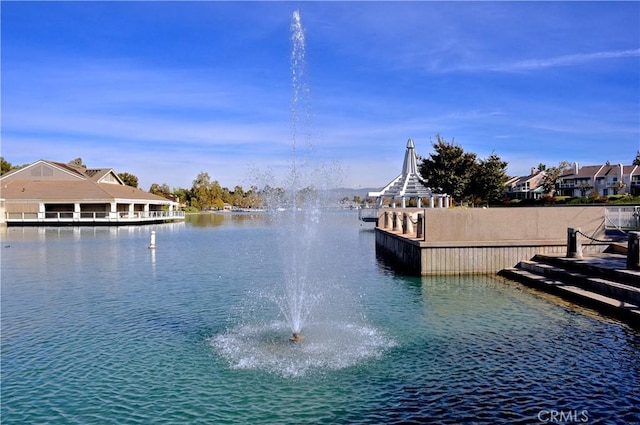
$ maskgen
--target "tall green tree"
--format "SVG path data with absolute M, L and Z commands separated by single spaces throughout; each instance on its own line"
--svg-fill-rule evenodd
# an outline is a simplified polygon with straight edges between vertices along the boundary
M 118 177 L 126 184 L 124 185 L 130 186 L 136 188 L 138 187 L 138 177 L 132 174 L 125 172 L 121 173 L 118 173 Z
M 238 206 L 243 208 L 260 207 L 263 205 L 263 199 L 257 187 L 252 185 L 249 190 L 245 192 L 241 202 Z
M 493 152 L 488 158 L 479 160 L 474 169 L 470 181 L 470 191 L 473 198 L 479 198 L 488 202 L 493 203 L 501 200 L 504 196 L 505 184 L 508 178 L 506 172 L 507 162 L 503 160 Z
M 441 135 L 437 133 L 435 142 L 431 143 L 435 152 L 431 154 L 428 158 L 423 158 L 419 166 L 419 171 L 423 178 L 427 180 L 429 186 L 436 191 L 441 191 L 451 196 L 458 201 L 462 200 L 470 195 L 470 180 L 476 165 L 476 154 L 465 152 L 461 146 L 455 144 L 453 138 L 450 143 L 443 139 Z
M 7 161 L 6 161 L 4 157 L 0 157 L 0 175 L 2 175 L 6 173 L 12 169 L 12 164 Z
M 210 206 L 220 209 L 224 207 L 224 196 L 225 189 L 222 188 L 219 182 L 216 180 L 210 184 L 210 193 L 214 203 Z M 226 189 L 227 194 L 229 189 Z
M 638 150 L 635 159 L 633 161 L 632 165 L 640 165 L 640 150 Z
M 69 165 L 72 165 L 80 167 L 87 168 L 87 167 L 83 162 L 82 158 L 80 157 L 78 157 L 68 162 Z
M 193 182 L 191 191 L 192 193 L 191 206 L 200 209 L 208 208 L 213 206 L 214 200 L 211 189 L 211 181 L 208 173 L 201 171 Z
M 177 201 L 181 203 L 183 203 L 189 206 L 191 206 L 192 193 L 190 189 L 182 188 L 175 188 L 172 193 L 177 197 Z
M 149 193 L 156 194 L 154 195 L 162 196 L 167 198 L 172 194 L 170 189 L 168 185 L 165 183 L 161 185 L 156 183 L 152 183 L 149 189 Z

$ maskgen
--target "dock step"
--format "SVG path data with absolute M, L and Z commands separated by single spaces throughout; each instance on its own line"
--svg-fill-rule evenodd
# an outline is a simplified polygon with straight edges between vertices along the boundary
M 635 304 L 640 305 L 640 288 L 613 280 L 609 278 L 598 277 L 594 277 L 588 274 L 572 270 L 562 268 L 532 260 L 520 262 L 519 267 L 525 270 L 559 280 L 575 284 L 580 287 L 600 294 L 626 300 Z
M 618 297 L 606 295 L 565 281 L 556 279 L 520 268 L 508 268 L 500 271 L 499 275 L 522 283 L 528 286 L 536 288 L 562 297 L 593 308 L 623 319 L 636 326 L 640 326 L 640 305 Z
M 581 259 L 538 254 L 531 259 L 534 261 L 558 267 L 567 270 L 575 271 L 595 277 L 599 277 L 633 286 L 640 288 L 640 272 L 636 270 L 626 270 L 626 256 L 615 254 L 603 254 Z

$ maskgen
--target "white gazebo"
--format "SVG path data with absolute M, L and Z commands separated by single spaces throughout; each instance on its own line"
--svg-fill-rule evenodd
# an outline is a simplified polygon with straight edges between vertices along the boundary
M 417 198 L 417 207 L 421 208 L 421 202 L 423 198 L 429 198 L 429 208 L 440 207 L 448 208 L 449 204 L 449 196 L 445 194 L 439 194 L 433 193 L 432 189 L 427 186 L 427 182 L 418 174 L 417 157 L 413 140 L 409 139 L 407 143 L 403 166 L 402 173 L 393 180 L 378 192 L 369 192 L 368 197 L 376 197 L 377 205 L 382 207 L 382 202 L 384 198 L 391 198 L 391 206 L 395 208 L 397 199 L 401 199 L 401 208 L 406 208 L 406 199 Z

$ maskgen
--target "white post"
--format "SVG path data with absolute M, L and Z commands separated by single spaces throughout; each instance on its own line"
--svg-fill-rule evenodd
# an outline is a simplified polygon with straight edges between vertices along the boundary
M 151 249 L 155 249 L 156 247 L 156 233 L 155 231 L 151 231 L 150 239 L 150 243 L 149 248 Z

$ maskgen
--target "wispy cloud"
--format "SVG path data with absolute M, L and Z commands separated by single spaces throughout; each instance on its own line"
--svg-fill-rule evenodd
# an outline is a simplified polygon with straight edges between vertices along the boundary
M 590 53 L 576 54 L 566 55 L 549 58 L 535 59 L 531 59 L 504 64 L 489 68 L 495 71 L 523 71 L 559 67 L 575 66 L 590 62 L 611 59 L 617 59 L 635 57 L 640 57 L 640 48 L 636 49 L 609 51 Z
M 430 140 L 437 132 L 483 157 L 493 150 L 510 163 L 510 172 L 528 172 L 529 166 L 563 160 L 626 162 L 638 149 L 638 57 L 638 5 L 583 2 L 312 2 L 300 6 L 307 35 L 308 70 L 311 96 L 311 139 L 319 159 L 343 161 L 346 185 L 383 186 L 400 170 L 407 138 L 414 138 L 420 156 L 430 154 Z M 92 166 L 109 166 L 138 175 L 144 188 L 154 181 L 187 187 L 200 170 L 230 187 L 243 181 L 248 165 L 285 169 L 291 154 L 291 91 L 289 61 L 289 18 L 294 7 L 291 3 L 195 2 L 116 2 L 100 8 L 91 2 L 12 3 L 3 11 L 2 154 L 14 164 L 41 159 L 68 160 L 79 156 Z M 93 25 L 99 15 L 101 26 Z

